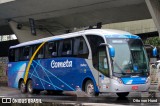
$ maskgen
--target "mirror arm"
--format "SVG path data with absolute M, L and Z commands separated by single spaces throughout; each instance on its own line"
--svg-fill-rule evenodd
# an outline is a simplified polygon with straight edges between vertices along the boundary
M 101 43 L 99 46 L 99 47 L 104 46 L 110 47 L 109 46 L 109 45 L 105 43 Z

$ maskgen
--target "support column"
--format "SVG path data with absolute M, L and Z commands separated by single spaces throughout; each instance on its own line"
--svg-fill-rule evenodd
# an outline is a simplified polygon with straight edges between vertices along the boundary
M 18 29 L 17 26 L 18 23 L 14 22 L 15 21 L 10 21 L 9 24 L 11 28 L 15 34 L 18 39 L 19 42 L 21 43 L 34 40 L 47 37 L 52 36 L 51 34 L 45 31 L 37 30 L 39 29 L 36 30 L 37 34 L 35 35 L 33 35 L 32 36 L 30 27 L 24 26 L 21 27 L 23 28 Z
M 151 15 L 154 22 L 157 28 L 159 35 L 160 38 L 160 0 L 145 0 Z M 143 15 L 143 14 L 142 13 L 142 15 Z

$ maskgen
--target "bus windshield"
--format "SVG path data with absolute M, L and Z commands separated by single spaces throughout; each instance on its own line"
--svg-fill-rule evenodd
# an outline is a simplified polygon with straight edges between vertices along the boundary
M 127 76 L 132 74 L 139 75 L 144 75 L 148 73 L 148 59 L 144 48 L 141 40 L 139 39 L 107 39 L 107 42 L 115 48 L 115 56 L 113 60 L 113 75 L 118 76 Z

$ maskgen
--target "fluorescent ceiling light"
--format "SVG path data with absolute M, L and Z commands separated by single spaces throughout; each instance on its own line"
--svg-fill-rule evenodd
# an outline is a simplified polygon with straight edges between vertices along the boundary
M 14 0 L 0 0 L 0 4 L 6 3 L 9 2 L 16 1 Z
M 17 39 L 16 35 L 15 34 L 11 34 L 13 35 L 10 35 L 12 39 Z

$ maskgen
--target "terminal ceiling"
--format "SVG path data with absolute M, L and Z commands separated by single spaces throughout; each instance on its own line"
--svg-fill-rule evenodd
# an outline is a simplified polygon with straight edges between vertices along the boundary
M 33 18 L 35 20 L 37 28 L 40 26 L 42 26 L 49 29 L 49 30 L 53 32 L 59 30 L 65 30 L 75 28 L 85 27 L 87 26 L 96 24 L 98 22 L 102 22 L 103 24 L 119 22 L 138 20 L 151 18 L 151 16 L 144 0 L 16 0 L 11 2 L 0 4 L 0 35 L 5 34 L 12 33 L 11 29 L 9 28 L 8 21 L 12 20 L 22 24 L 30 26 L 29 25 L 29 18 Z

